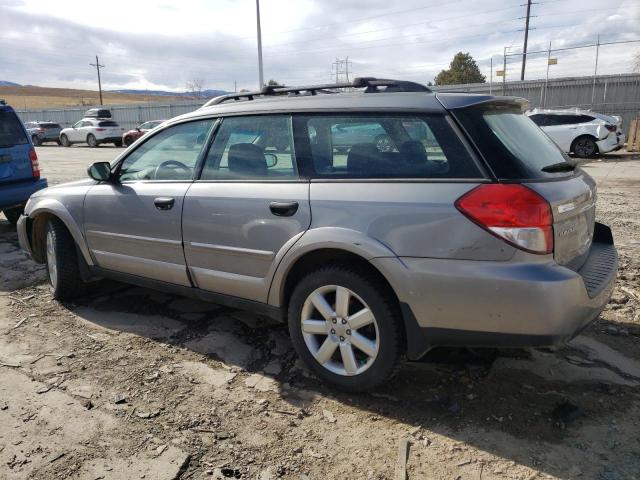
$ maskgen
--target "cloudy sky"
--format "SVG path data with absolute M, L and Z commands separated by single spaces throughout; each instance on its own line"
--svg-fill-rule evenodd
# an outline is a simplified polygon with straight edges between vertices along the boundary
M 102 71 L 104 88 L 145 88 L 183 91 L 188 80 L 203 79 L 205 88 L 233 89 L 235 80 L 239 88 L 254 88 L 258 85 L 254 0 L 149 0 L 142 2 L 119 0 L 0 0 L 0 79 L 34 85 L 95 89 L 95 69 L 89 66 L 98 54 L 106 68 Z M 402 78 L 426 83 L 448 64 L 457 51 L 471 52 L 489 81 L 491 57 L 496 69 L 501 68 L 503 47 L 511 47 L 511 52 L 521 52 L 525 11 L 524 0 L 366 0 L 261 0 L 265 77 L 289 84 L 328 82 L 335 59 L 349 57 L 354 75 Z M 594 44 L 599 33 L 602 42 L 640 39 L 640 0 L 539 0 L 533 7 L 528 51 L 546 50 L 550 40 L 553 48 Z M 559 62 L 549 70 L 552 77 L 588 75 L 593 74 L 595 47 L 554 53 Z M 599 73 L 625 73 L 633 71 L 633 55 L 640 50 L 640 43 L 604 46 L 600 48 Z M 526 79 L 544 78 L 547 54 L 529 55 Z M 507 79 L 519 79 L 521 57 L 509 57 Z

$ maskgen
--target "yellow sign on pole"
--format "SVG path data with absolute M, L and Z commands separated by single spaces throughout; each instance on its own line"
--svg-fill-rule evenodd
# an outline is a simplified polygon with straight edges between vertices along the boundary
M 504 75 L 504 70 L 497 70 L 496 72 L 496 76 L 501 77 L 505 76 Z
M 549 58 L 548 61 L 548 65 L 557 65 L 557 62 L 558 64 L 557 58 Z

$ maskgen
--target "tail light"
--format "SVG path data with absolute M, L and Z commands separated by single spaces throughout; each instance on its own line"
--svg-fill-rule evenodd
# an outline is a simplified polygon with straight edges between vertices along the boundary
M 101 132 L 106 130 L 103 128 L 96 128 L 95 131 L 97 132 Z
M 32 174 L 33 178 L 35 179 L 39 179 L 40 177 L 40 173 L 38 157 L 34 148 L 31 148 L 29 152 L 29 157 L 31 162 Z
M 477 187 L 459 198 L 455 203 L 457 209 L 475 223 L 495 236 L 518 249 L 537 254 L 547 254 L 553 252 L 553 219 L 550 204 L 540 195 L 528 187 L 518 184 L 485 184 Z
M 617 128 L 617 126 L 613 125 L 606 124 L 605 126 L 608 131 L 612 132 L 616 132 Z

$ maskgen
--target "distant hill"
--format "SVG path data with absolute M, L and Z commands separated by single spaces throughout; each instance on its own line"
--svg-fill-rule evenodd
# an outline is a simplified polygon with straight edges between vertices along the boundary
M 20 84 L 8 81 L 0 80 L 0 86 L 10 86 L 14 87 L 21 86 Z
M 159 90 L 149 90 L 127 89 L 120 89 L 118 90 L 109 90 L 109 92 L 125 94 L 145 95 L 154 96 L 186 97 L 191 98 L 194 96 L 191 92 L 174 92 Z M 229 93 L 231 93 L 223 90 L 211 89 L 201 91 L 201 98 L 212 98 Z

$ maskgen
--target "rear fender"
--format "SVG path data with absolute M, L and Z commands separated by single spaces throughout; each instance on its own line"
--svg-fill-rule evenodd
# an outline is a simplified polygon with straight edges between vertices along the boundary
M 284 297 L 284 292 L 287 276 L 296 262 L 306 254 L 316 250 L 327 249 L 342 250 L 359 256 L 368 261 L 374 258 L 387 257 L 396 258 L 395 252 L 382 243 L 357 231 L 338 227 L 326 227 L 309 230 L 286 252 L 275 271 L 269 291 L 268 303 L 275 306 L 280 306 Z M 386 276 L 385 272 L 380 272 Z

